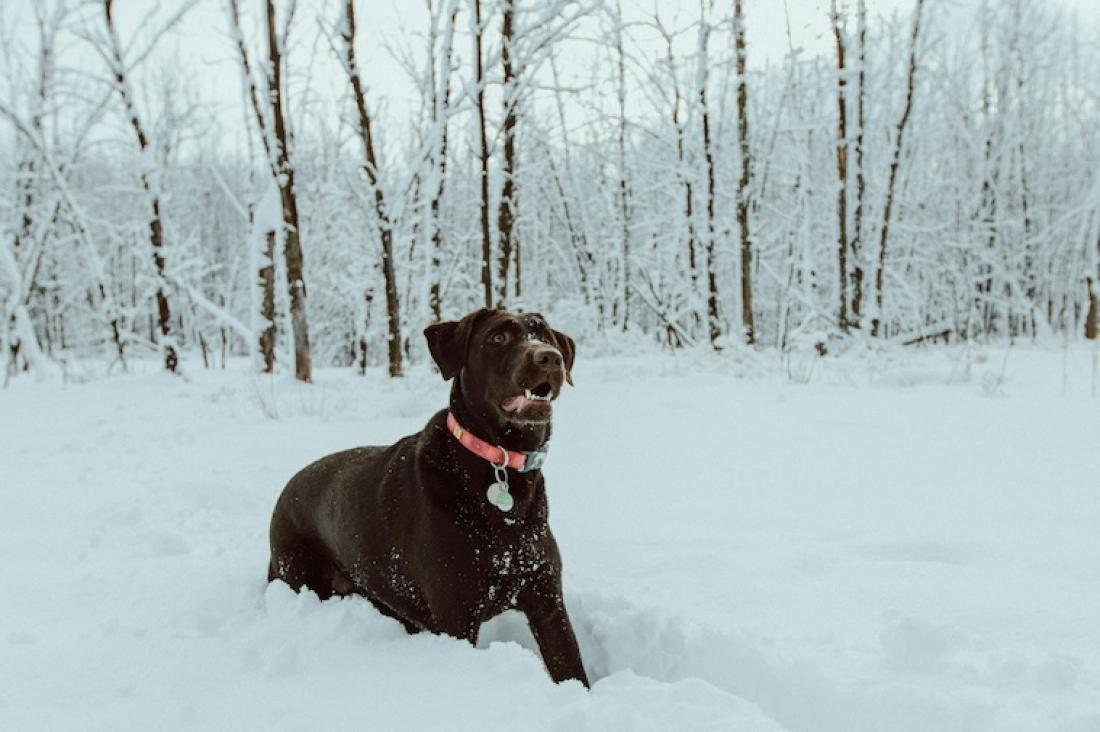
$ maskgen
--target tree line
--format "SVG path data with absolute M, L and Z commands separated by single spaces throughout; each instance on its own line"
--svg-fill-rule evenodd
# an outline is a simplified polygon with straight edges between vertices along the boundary
M 754 1 L 711 0 L 642 12 L 620 0 L 424 0 L 413 15 L 419 25 L 388 49 L 401 63 L 414 104 L 405 115 L 390 113 L 376 70 L 361 61 L 370 7 L 353 1 L 219 0 L 226 58 L 232 58 L 241 98 L 241 134 L 205 112 L 202 91 L 186 75 L 155 66 L 156 50 L 180 35 L 193 0 L 144 16 L 127 38 L 119 29 L 117 0 L 54 0 L 29 6 L 21 26 L 4 17 L 0 122 L 7 133 L 0 168 L 0 354 L 6 379 L 23 370 L 54 377 L 74 358 L 97 358 L 123 369 L 132 355 L 157 352 L 166 370 L 177 371 L 182 353 L 199 353 L 207 367 L 247 354 L 259 372 L 283 369 L 308 382 L 314 365 L 383 366 L 395 377 L 421 354 L 420 326 L 480 306 L 542 309 L 568 321 L 583 339 L 625 332 L 667 348 L 799 347 L 863 337 L 909 343 L 1050 336 L 1097 338 L 1100 288 L 1099 30 L 1042 0 L 983 1 L 963 9 L 935 0 L 913 0 L 908 12 L 883 17 L 863 0 L 832 0 L 818 22 L 830 52 L 810 53 L 791 42 L 783 59 L 752 63 Z M 320 54 L 336 63 L 341 91 L 333 107 L 313 98 L 307 69 Z

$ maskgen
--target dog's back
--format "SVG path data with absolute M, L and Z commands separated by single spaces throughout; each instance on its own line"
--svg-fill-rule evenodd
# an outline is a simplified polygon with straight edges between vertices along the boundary
M 386 491 L 392 486 L 409 484 L 405 473 L 411 473 L 416 434 L 389 446 L 359 447 L 326 456 L 305 467 L 291 478 L 276 504 L 270 527 L 271 557 L 268 580 L 280 579 L 296 589 L 304 585 L 323 598 L 355 592 L 369 596 L 370 565 L 375 557 L 390 553 L 401 537 L 397 527 L 401 503 L 386 499 Z M 371 526 L 381 520 L 388 523 L 384 531 L 372 531 Z

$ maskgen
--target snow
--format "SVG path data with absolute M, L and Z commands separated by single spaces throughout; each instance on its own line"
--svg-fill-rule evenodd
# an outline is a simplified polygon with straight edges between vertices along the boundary
M 280 489 L 294 471 L 322 454 L 358 444 L 385 443 L 416 430 L 445 402 L 447 385 L 423 366 L 401 381 L 320 370 L 312 387 L 249 374 L 243 362 L 227 372 L 207 372 L 190 362 L 185 381 L 138 362 L 144 372 L 65 386 L 18 379 L 0 395 L 0 658 L 0 729 L 82 729 L 877 730 L 1094 730 L 1100 728 L 1100 460 L 1091 350 L 1002 347 L 821 358 L 802 384 L 787 378 L 783 366 L 757 354 L 584 358 L 583 346 L 570 388 L 555 406 L 555 438 L 546 468 L 553 526 L 563 554 L 567 600 L 594 688 L 549 682 L 521 617 L 510 613 L 485 626 L 477 649 L 443 636 L 409 635 L 357 597 L 322 602 L 265 580 L 267 520 Z

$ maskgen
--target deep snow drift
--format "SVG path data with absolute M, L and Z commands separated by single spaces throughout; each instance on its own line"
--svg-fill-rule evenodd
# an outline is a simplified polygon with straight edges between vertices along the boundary
M 153 372 L 61 387 L 18 380 L 0 398 L 0 728 L 12 730 L 121 729 L 836 730 L 1100 730 L 1100 398 L 1090 395 L 1093 350 L 990 349 L 912 352 L 794 362 L 791 380 L 765 356 L 604 358 L 579 358 L 575 381 L 555 406 L 555 438 L 547 468 L 552 524 L 563 552 L 567 598 L 595 687 L 550 684 L 519 616 L 505 616 L 484 628 L 478 650 L 446 637 L 410 636 L 357 598 L 325 602 L 265 582 L 267 520 L 274 501 L 290 474 L 322 454 L 359 444 L 384 443 L 416 430 L 445 402 L 447 386 L 425 368 L 399 383 L 325 371 L 313 387 L 191 366 L 186 381 Z

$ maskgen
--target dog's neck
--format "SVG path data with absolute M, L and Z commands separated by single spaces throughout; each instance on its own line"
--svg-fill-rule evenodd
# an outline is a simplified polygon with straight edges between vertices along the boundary
M 524 452 L 536 450 L 545 446 L 550 437 L 551 427 L 549 422 L 538 424 L 519 424 L 502 420 L 495 408 L 486 403 L 483 397 L 467 389 L 459 373 L 453 381 L 449 403 L 450 411 L 462 426 L 482 440 L 492 445 L 500 446 L 510 451 Z

